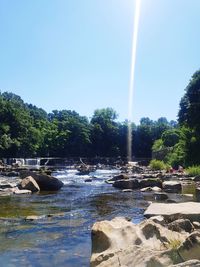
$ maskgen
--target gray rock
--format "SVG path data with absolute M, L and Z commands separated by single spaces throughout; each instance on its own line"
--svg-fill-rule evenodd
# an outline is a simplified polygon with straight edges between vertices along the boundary
M 156 201 L 160 201 L 168 199 L 168 195 L 165 193 L 161 192 L 157 192 L 155 193 L 154 194 L 154 198 Z
M 195 176 L 192 180 L 195 182 L 199 182 L 200 180 L 200 176 L 198 175 L 199 176 Z
M 125 180 L 129 179 L 129 176 L 125 174 L 121 174 L 117 175 L 107 180 L 106 179 L 106 183 L 112 184 L 116 181 L 121 180 Z
M 160 187 L 160 188 L 162 187 L 162 183 L 161 179 L 157 178 L 150 178 L 146 179 L 143 179 L 139 181 L 140 185 L 140 188 L 151 187 Z
M 139 184 L 138 180 L 134 179 L 129 179 L 127 180 L 119 180 L 114 182 L 113 185 L 114 187 L 122 189 L 137 189 L 139 188 Z
M 177 214 L 182 218 L 186 218 L 193 221 L 199 221 L 200 219 L 200 203 L 194 202 L 187 202 L 183 203 L 151 203 L 149 207 L 147 209 L 144 214 L 146 217 L 157 216 L 157 215 L 168 216 L 173 216 Z
M 166 181 L 162 183 L 163 190 L 166 192 L 171 193 L 177 193 L 181 192 L 182 186 L 181 188 L 181 183 L 176 181 Z
M 20 188 L 18 189 L 26 189 L 31 191 L 32 192 L 36 192 L 40 191 L 40 189 L 37 183 L 33 177 L 31 176 L 29 176 L 23 179 L 18 187 Z
M 29 176 L 33 177 L 34 179 L 37 183 L 41 191 L 56 191 L 60 189 L 63 185 L 63 184 L 60 180 L 56 178 L 45 174 L 33 172 L 34 171 L 21 171 L 20 173 L 20 177 L 23 179 Z

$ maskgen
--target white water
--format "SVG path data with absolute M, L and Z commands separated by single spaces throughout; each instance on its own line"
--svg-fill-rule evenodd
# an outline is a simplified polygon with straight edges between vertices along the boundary
M 133 104 L 133 98 L 135 79 L 136 56 L 137 50 L 138 34 L 139 24 L 140 10 L 141 4 L 141 0 L 135 0 L 135 9 L 134 20 L 133 31 L 132 48 L 131 67 L 130 78 L 129 91 L 128 110 L 128 127 L 127 146 L 127 150 L 128 160 L 131 161 L 132 157 L 132 129 L 131 124 L 132 124 Z

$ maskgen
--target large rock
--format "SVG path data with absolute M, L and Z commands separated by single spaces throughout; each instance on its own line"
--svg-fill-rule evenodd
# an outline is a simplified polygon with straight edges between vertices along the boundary
M 170 193 L 180 193 L 182 188 L 181 183 L 176 181 L 166 181 L 164 182 L 163 182 L 162 186 L 164 191 Z
M 23 179 L 29 176 L 33 177 L 34 179 L 37 183 L 41 191 L 56 191 L 60 189 L 63 185 L 63 183 L 58 179 L 54 177 L 44 174 L 38 173 L 31 171 L 21 171 L 20 173 L 20 177 Z
M 178 215 L 179 217 L 188 219 L 194 221 L 200 221 L 200 203 L 194 202 L 185 202 L 183 203 L 151 203 L 150 205 L 145 212 L 144 215 L 147 217 L 155 216 L 159 215 L 166 216 L 176 216 Z
M 162 183 L 161 179 L 157 178 L 146 178 L 148 179 L 143 179 L 139 181 L 140 185 L 140 188 L 151 187 L 157 187 L 161 188 L 162 187 Z
M 39 186 L 35 180 L 32 176 L 27 176 L 29 177 L 24 178 L 21 182 L 18 187 L 20 188 L 18 189 L 26 189 L 32 191 L 30 192 L 35 192 L 40 191 L 40 190 Z
M 138 225 L 136 225 L 122 218 L 116 218 L 110 221 L 104 221 L 95 223 L 92 228 L 92 246 L 91 267 L 97 267 L 124 266 L 129 267 L 138 266 L 142 267 L 151 266 L 160 266 L 158 267 L 170 266 L 175 263 L 183 262 L 177 251 L 180 245 L 185 241 L 189 234 L 185 232 L 183 233 L 174 232 L 161 225 L 149 220 L 143 222 Z M 177 239 L 177 248 L 173 245 Z
M 113 186 L 120 189 L 138 189 L 139 187 L 139 183 L 137 179 L 131 179 L 125 180 L 125 179 L 123 180 L 118 180 L 113 183 Z
M 125 180 L 129 179 L 129 176 L 125 174 L 118 174 L 120 175 L 115 175 L 115 176 L 105 181 L 108 182 L 106 183 L 112 184 L 116 181 L 121 180 Z

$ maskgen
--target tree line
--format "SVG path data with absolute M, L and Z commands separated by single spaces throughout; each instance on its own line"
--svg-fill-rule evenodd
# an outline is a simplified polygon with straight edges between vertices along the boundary
M 67 110 L 55 110 L 49 113 L 42 109 L 30 104 L 25 103 L 19 96 L 9 92 L 0 93 L 0 157 L 88 157 L 127 157 L 127 138 L 129 121 L 117 122 L 117 112 L 109 107 L 95 110 L 90 120 L 85 116 L 80 115 L 75 111 Z M 168 121 L 166 118 L 162 117 L 155 121 L 147 117 L 141 119 L 138 126 L 131 122 L 132 136 L 132 146 L 133 156 L 143 158 L 150 158 L 153 151 L 153 157 L 161 160 L 173 166 L 181 165 L 186 166 L 194 164 L 200 164 L 200 70 L 195 72 L 190 81 L 180 102 L 178 114 L 178 122 L 174 121 Z
M 78 156 L 93 157 L 99 156 L 102 157 L 127 157 L 127 141 L 128 121 L 120 122 L 117 121 L 117 112 L 111 108 L 96 109 L 90 121 L 86 116 L 80 116 L 77 112 L 69 110 L 55 110 L 50 113 L 31 104 L 24 103 L 20 96 L 14 94 L 9 92 L 0 93 L 0 157 L 74 157 Z M 139 125 L 131 124 L 133 139 L 133 152 L 135 157 L 151 157 L 151 148 L 154 141 L 160 137 L 163 131 L 176 127 L 176 122 L 172 121 L 168 122 L 166 118 L 161 118 L 154 122 L 148 118 L 142 118 Z

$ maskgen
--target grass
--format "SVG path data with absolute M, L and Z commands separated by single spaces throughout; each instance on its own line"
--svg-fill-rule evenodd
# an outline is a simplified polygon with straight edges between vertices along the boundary
M 186 169 L 186 173 L 192 176 L 196 176 L 200 175 L 200 166 L 197 165 L 195 166 L 196 165 L 189 167 Z
M 182 241 L 178 239 L 171 239 L 170 238 L 169 243 L 166 244 L 166 247 L 169 249 L 174 249 L 175 250 L 181 245 Z
M 165 170 L 166 169 L 166 165 L 163 161 L 154 159 L 150 161 L 150 165 L 149 165 L 151 169 L 156 170 Z

